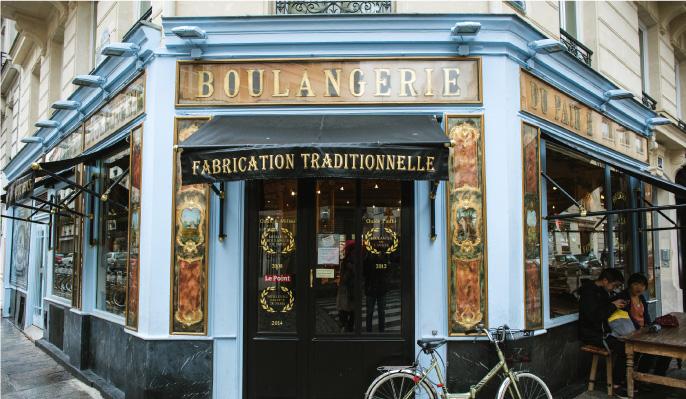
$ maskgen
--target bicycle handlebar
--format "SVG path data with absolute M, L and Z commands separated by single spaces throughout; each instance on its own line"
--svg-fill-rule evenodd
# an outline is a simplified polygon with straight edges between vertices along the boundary
M 487 328 L 483 325 L 479 325 L 474 328 L 469 329 L 465 331 L 465 335 L 478 334 L 484 334 L 488 337 L 490 341 L 495 342 L 503 342 L 506 338 L 509 334 L 513 339 L 515 333 L 521 333 L 525 336 L 531 336 L 533 332 L 529 330 L 515 329 L 511 329 L 507 324 L 494 328 Z

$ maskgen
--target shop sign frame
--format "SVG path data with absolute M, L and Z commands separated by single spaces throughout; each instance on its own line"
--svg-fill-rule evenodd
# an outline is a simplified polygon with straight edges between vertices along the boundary
M 102 105 L 83 122 L 83 151 L 87 150 L 110 137 L 116 132 L 137 118 L 146 113 L 146 73 L 143 71 L 132 79 L 115 95 L 108 101 Z M 131 88 L 138 83 L 142 86 L 142 106 L 136 109 L 135 112 L 116 122 L 116 124 L 101 131 L 96 138 L 89 139 L 89 133 L 88 128 L 93 122 L 94 118 L 101 116 L 105 108 L 114 104 L 119 100 L 123 99 Z
M 179 60 L 176 65 L 175 108 L 195 107 L 267 106 L 350 105 L 399 105 L 422 104 L 483 104 L 482 58 L 471 56 L 462 57 L 446 56 L 413 56 L 411 57 L 362 57 L 342 58 L 338 57 L 326 58 L 251 58 L 196 61 L 198 60 Z M 431 101 L 429 96 L 416 93 L 416 100 L 401 101 L 392 101 L 393 96 L 385 95 L 375 96 L 381 98 L 389 98 L 389 101 L 365 101 L 354 95 L 352 97 L 317 95 L 284 95 L 279 86 L 271 88 L 278 90 L 271 97 L 284 97 L 286 101 L 243 101 L 239 102 L 221 101 L 199 101 L 186 103 L 180 102 L 182 87 L 182 68 L 188 68 L 194 65 L 218 65 L 225 66 L 247 64 L 255 71 L 260 71 L 259 66 L 265 66 L 283 64 L 310 64 L 320 68 L 324 64 L 336 63 L 340 66 L 355 63 L 360 64 L 374 61 L 387 61 L 400 63 L 425 61 L 426 65 L 417 65 L 423 68 L 422 72 L 428 73 L 425 68 L 439 62 L 474 63 L 472 76 L 467 79 L 468 84 L 476 84 L 478 87 L 472 95 L 477 98 L 461 100 L 457 98 L 462 95 L 452 96 L 436 101 Z M 384 78 L 388 78 L 389 86 L 383 89 L 394 90 L 390 85 L 391 72 L 398 72 L 408 68 L 375 68 L 380 71 L 364 80 L 366 88 L 379 91 L 377 74 L 388 73 Z M 228 67 L 225 76 L 213 76 L 213 93 L 217 91 L 230 91 L 228 80 Z M 300 83 L 300 93 L 303 93 L 304 76 L 307 76 L 308 93 L 313 94 L 310 77 L 306 68 L 301 68 L 305 75 L 299 74 L 300 81 L 296 80 L 288 83 Z M 280 82 L 280 72 L 273 77 L 267 77 L 266 67 L 260 76 L 259 82 Z M 445 87 L 435 87 L 433 83 L 428 85 L 428 91 L 441 92 Z M 339 87 L 349 86 L 340 82 L 347 80 L 339 77 Z M 260 97 L 268 85 L 260 85 Z M 334 97 L 342 98 L 342 101 L 323 100 Z M 313 97 L 322 97 L 322 100 L 303 100 Z M 239 89 L 234 88 L 236 95 L 227 98 L 238 97 Z M 458 69 L 458 76 L 455 80 L 460 79 L 462 71 Z M 401 83 L 401 92 L 406 89 Z M 383 67 L 382 63 L 375 67 Z M 327 86 L 326 93 L 331 89 Z M 415 70 L 415 76 L 420 75 Z M 289 89 L 296 88 L 289 85 Z M 250 98 L 259 98 L 251 95 Z M 394 97 L 405 97 L 398 95 Z

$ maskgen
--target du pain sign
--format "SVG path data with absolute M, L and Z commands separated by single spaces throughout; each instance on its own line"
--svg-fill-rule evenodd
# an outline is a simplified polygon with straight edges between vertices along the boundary
M 521 109 L 527 112 L 559 126 L 587 139 L 643 162 L 647 162 L 648 158 L 647 149 L 647 137 L 629 130 L 600 113 L 564 93 L 545 82 L 522 70 L 520 75 Z
M 312 59 L 199 61 L 180 61 L 177 65 L 177 106 L 283 105 L 332 104 L 356 104 L 463 103 L 482 103 L 481 62 L 479 58 L 462 57 L 458 58 L 349 59 Z

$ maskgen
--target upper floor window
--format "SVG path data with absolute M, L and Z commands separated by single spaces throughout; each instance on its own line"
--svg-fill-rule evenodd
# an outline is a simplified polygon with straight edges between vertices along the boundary
M 574 38 L 580 40 L 579 33 L 577 17 L 577 6 L 576 1 L 559 1 L 560 17 L 560 28 Z
M 642 25 L 640 25 L 638 31 L 639 46 L 640 60 L 640 65 L 641 79 L 642 91 L 645 93 L 649 92 L 649 88 L 648 69 L 649 66 L 648 61 L 648 40 L 647 29 Z
M 276 1 L 276 14 L 281 15 L 296 14 L 294 15 L 303 14 L 382 14 L 391 13 L 392 9 L 392 1 Z

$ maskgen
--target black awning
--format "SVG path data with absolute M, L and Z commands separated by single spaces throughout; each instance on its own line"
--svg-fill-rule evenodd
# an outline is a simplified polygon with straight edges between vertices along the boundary
M 589 150 L 579 145 L 562 140 L 554 135 L 541 130 L 542 137 L 550 141 L 573 150 L 610 166 L 623 172 L 644 182 L 664 190 L 669 191 L 681 196 L 686 196 L 686 187 L 669 181 L 653 175 L 649 172 L 633 166 L 625 164 L 604 154 Z
M 309 116 L 293 115 L 279 116 L 216 116 L 180 145 L 184 184 L 220 181 L 278 178 L 325 177 L 360 178 L 376 178 L 400 180 L 447 180 L 448 173 L 449 140 L 434 116 L 416 115 L 383 116 L 375 115 L 313 115 Z
M 90 164 L 115 152 L 120 150 L 123 144 L 128 136 L 122 136 L 120 139 L 97 151 L 62 160 L 50 162 L 37 162 L 32 164 L 22 175 L 10 182 L 5 189 L 6 193 L 6 203 L 8 207 L 13 205 L 20 201 L 31 198 L 34 192 L 34 189 L 60 181 L 72 186 L 79 188 L 81 186 L 66 178 L 69 174 L 68 170 L 80 164 Z

